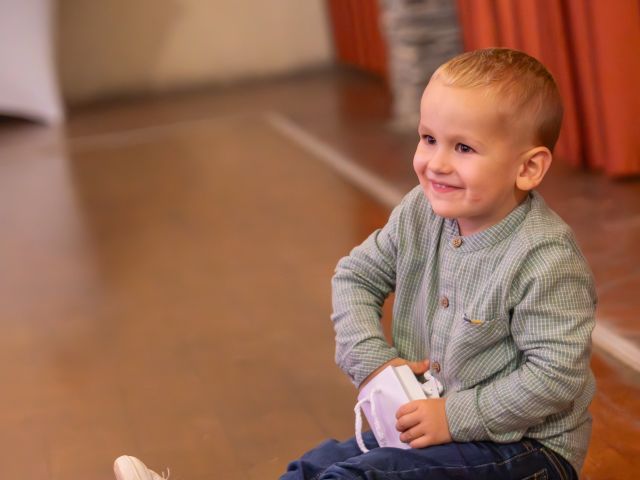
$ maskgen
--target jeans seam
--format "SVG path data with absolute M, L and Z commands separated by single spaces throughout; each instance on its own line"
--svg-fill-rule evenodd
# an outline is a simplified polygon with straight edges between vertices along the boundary
M 472 470 L 478 468 L 495 465 L 496 466 L 502 466 L 507 464 L 524 456 L 536 453 L 537 448 L 530 444 L 531 450 L 527 450 L 502 461 L 498 462 L 490 462 L 482 464 L 466 466 L 435 466 L 429 467 L 435 470 L 467 469 Z M 413 468 L 404 470 L 394 470 L 392 472 L 371 467 L 369 471 L 373 471 L 384 474 L 402 475 L 403 474 L 422 470 L 424 467 Z M 315 477 L 311 480 L 316 480 L 321 477 Z
M 525 448 L 528 452 L 534 451 L 536 447 L 535 448 L 531 441 L 527 440 L 521 440 L 521 443 Z
M 524 478 L 523 480 L 548 480 L 548 472 L 547 468 L 544 468 L 540 470 L 531 475 Z
M 530 444 L 531 450 L 527 449 L 527 451 L 523 452 L 520 453 L 501 462 L 492 462 L 492 464 L 500 465 L 504 465 L 513 461 L 514 460 L 518 459 L 521 457 L 532 454 L 532 453 L 536 453 L 536 447 L 535 447 Z M 485 464 L 487 465 L 491 464 L 490 462 L 489 464 Z
M 543 454 L 547 457 L 549 461 L 554 467 L 562 480 L 569 480 L 565 470 L 559 461 L 555 454 L 555 453 L 544 447 L 541 450 Z

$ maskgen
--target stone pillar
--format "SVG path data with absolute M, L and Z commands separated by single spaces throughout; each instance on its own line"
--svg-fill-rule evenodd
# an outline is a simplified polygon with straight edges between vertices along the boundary
M 403 129 L 416 129 L 419 116 L 419 104 L 422 93 L 431 75 L 439 65 L 462 51 L 461 34 L 457 16 L 455 0 L 379 0 L 381 16 L 381 30 L 386 39 L 390 81 L 393 99 L 394 126 Z

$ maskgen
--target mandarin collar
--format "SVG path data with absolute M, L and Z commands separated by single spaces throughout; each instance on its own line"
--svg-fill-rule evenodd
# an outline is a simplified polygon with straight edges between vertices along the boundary
M 461 252 L 468 252 L 482 249 L 496 244 L 508 237 L 517 230 L 531 209 L 532 200 L 538 195 L 536 192 L 531 192 L 526 198 L 503 219 L 498 223 L 484 230 L 468 236 L 461 236 L 457 220 L 453 219 L 445 219 L 445 234 L 449 248 Z

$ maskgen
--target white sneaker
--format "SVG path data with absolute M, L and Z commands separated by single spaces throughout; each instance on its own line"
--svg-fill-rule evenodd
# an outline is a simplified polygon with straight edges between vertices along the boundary
M 160 475 L 157 473 L 146 467 L 144 463 L 137 458 L 132 456 L 124 455 L 117 458 L 114 463 L 114 471 L 117 480 L 166 480 L 169 478 L 169 474 L 165 475 Z

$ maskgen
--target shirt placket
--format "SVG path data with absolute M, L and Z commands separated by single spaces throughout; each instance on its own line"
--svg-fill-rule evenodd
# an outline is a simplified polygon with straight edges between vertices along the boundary
M 443 385 L 446 392 L 447 386 L 446 366 L 443 362 L 445 356 L 447 343 L 456 314 L 457 295 L 456 288 L 456 273 L 460 255 L 459 248 L 462 244 L 462 238 L 457 236 L 446 238 L 444 235 L 440 251 L 440 257 L 439 290 L 437 299 L 438 303 L 433 320 L 432 337 L 432 347 L 430 361 L 430 371 Z

